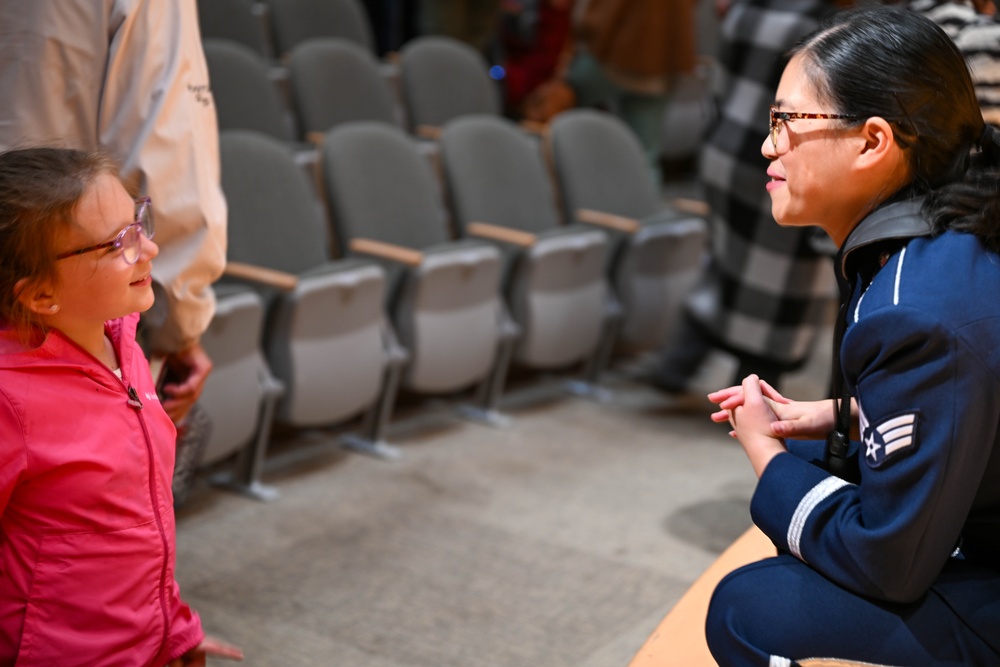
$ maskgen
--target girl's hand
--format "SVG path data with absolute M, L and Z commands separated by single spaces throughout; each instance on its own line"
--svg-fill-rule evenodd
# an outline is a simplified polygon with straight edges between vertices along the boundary
M 242 650 L 237 646 L 207 634 L 199 645 L 179 658 L 171 661 L 166 667 L 205 667 L 207 660 L 207 656 L 212 656 L 232 660 L 242 661 L 244 657 Z

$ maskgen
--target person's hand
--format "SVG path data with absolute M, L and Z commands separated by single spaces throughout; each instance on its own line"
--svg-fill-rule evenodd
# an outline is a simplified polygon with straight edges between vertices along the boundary
M 186 349 L 166 355 L 166 363 L 173 377 L 179 378 L 178 381 L 165 383 L 162 388 L 162 406 L 176 426 L 180 424 L 196 402 L 213 367 L 211 360 L 200 343 L 196 343 Z
M 230 660 L 242 661 L 244 657 L 242 650 L 237 646 L 214 637 L 206 635 L 202 642 L 196 647 L 179 658 L 172 660 L 166 667 L 205 667 L 207 663 L 207 656 L 212 656 Z
M 764 380 L 760 380 L 759 384 L 762 394 L 777 418 L 771 425 L 771 432 L 775 437 L 802 439 L 823 439 L 834 426 L 833 409 L 832 400 L 808 401 L 796 401 L 786 398 Z M 744 398 L 742 384 L 717 391 L 708 395 L 709 400 L 719 405 L 720 410 L 711 415 L 712 420 L 718 423 L 723 423 L 729 420 L 730 412 L 743 403 Z
M 758 477 L 762 475 L 764 470 L 773 458 L 786 450 L 783 440 L 773 434 L 772 425 L 778 418 L 772 408 L 773 400 L 763 396 L 761 382 L 757 375 L 751 375 L 744 379 L 739 392 L 730 391 L 730 403 L 735 402 L 735 406 L 730 409 L 723 410 L 732 427 L 730 434 L 741 443 Z

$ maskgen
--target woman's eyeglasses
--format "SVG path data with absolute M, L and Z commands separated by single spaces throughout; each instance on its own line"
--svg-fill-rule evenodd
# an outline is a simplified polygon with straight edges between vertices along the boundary
M 107 248 L 120 249 L 124 260 L 131 265 L 137 262 L 141 253 L 141 238 L 153 239 L 154 229 L 151 208 L 151 198 L 143 197 L 136 200 L 136 214 L 135 221 L 121 230 L 114 240 L 62 253 L 56 256 L 56 260 L 61 260 L 69 257 Z
M 778 139 L 781 125 L 778 121 L 785 122 L 800 119 L 856 119 L 857 115 L 845 114 L 811 113 L 797 112 L 787 112 L 778 110 L 776 106 L 771 105 L 770 110 L 770 123 L 769 128 L 772 145 L 777 151 Z

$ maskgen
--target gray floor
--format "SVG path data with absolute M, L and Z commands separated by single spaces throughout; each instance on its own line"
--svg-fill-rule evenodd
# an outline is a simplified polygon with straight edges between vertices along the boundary
M 657 623 L 693 580 L 729 542 L 749 525 L 747 505 L 755 479 L 738 444 L 707 419 L 707 401 L 673 401 L 629 379 L 622 366 L 606 382 L 614 396 L 606 403 L 563 395 L 555 382 L 531 381 L 507 396 L 503 408 L 512 421 L 506 429 L 461 422 L 442 405 L 405 406 L 390 435 L 405 454 L 400 461 L 383 461 L 338 450 L 329 434 L 302 434 L 276 442 L 264 481 L 281 491 L 278 500 L 263 504 L 201 485 L 178 517 L 178 576 L 184 597 L 201 613 L 206 630 L 243 645 L 249 665 L 376 667 L 527 667 L 624 667 Z M 826 380 L 825 339 L 813 364 L 787 382 L 786 394 L 817 398 Z M 708 391 L 725 381 L 733 362 L 720 355 L 711 359 L 697 386 Z

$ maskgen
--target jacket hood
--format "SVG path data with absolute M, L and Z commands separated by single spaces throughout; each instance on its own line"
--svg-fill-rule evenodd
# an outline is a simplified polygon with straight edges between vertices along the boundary
M 116 378 L 112 374 L 95 372 L 103 365 L 95 364 L 95 359 L 92 355 L 56 329 L 50 329 L 36 347 L 25 346 L 19 333 L 10 327 L 4 326 L 0 331 L 0 370 L 36 369 L 41 367 L 60 368 L 71 368 L 103 380 L 105 384 Z M 134 347 L 123 342 L 134 338 L 140 314 L 135 313 L 120 319 L 112 320 L 105 323 L 105 329 L 115 348 L 122 370 L 131 366 Z

